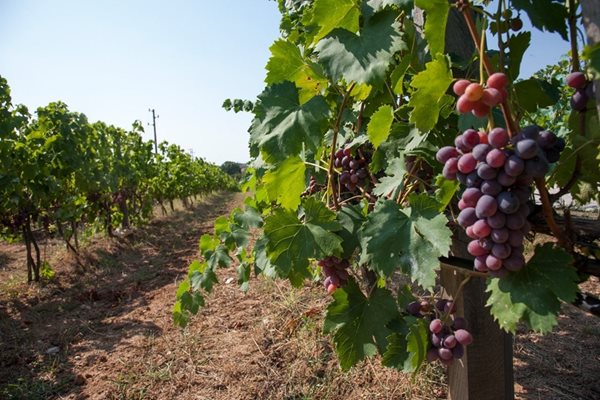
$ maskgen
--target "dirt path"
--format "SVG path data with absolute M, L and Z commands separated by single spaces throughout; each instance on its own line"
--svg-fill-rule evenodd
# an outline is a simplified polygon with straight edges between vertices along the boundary
M 395 399 L 426 400 L 446 398 L 444 370 L 435 364 L 414 379 L 390 369 L 382 368 L 379 360 L 366 361 L 346 374 L 340 371 L 329 338 L 321 335 L 323 312 L 329 301 L 320 284 L 307 285 L 299 290 L 293 290 L 284 282 L 253 279 L 249 293 L 242 293 L 236 285 L 236 267 L 219 270 L 219 282 L 204 308 L 184 331 L 173 326 L 170 313 L 176 288 L 190 261 L 197 256 L 197 242 L 201 234 L 211 232 L 214 219 L 241 204 L 243 194 L 222 194 L 208 198 L 192 210 L 180 210 L 140 228 L 124 242 L 97 238 L 86 244 L 84 270 L 62 251 L 50 248 L 52 266 L 57 270 L 57 279 L 43 288 L 29 290 L 22 282 L 23 257 L 21 245 L 0 245 L 0 399 L 175 399 L 226 400 L 281 399 L 288 400 Z M 559 328 L 549 336 L 520 333 L 515 340 L 515 372 L 517 399 L 574 400 L 600 399 L 600 320 L 566 304 Z

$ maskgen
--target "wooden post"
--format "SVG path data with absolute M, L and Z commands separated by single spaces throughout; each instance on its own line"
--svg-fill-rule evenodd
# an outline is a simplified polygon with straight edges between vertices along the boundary
M 485 306 L 488 297 L 485 292 L 486 278 L 471 276 L 470 280 L 464 286 L 461 294 L 458 298 L 456 315 L 462 316 L 467 320 L 468 328 L 474 338 L 474 342 L 466 348 L 465 354 L 462 359 L 456 360 L 449 368 L 449 387 L 448 398 L 452 400 L 512 400 L 514 395 L 513 360 L 512 336 L 504 332 L 493 319 L 489 311 Z M 466 275 L 458 271 L 459 267 L 442 264 L 441 275 L 442 284 L 448 295 L 455 299 L 459 287 Z
M 586 31 L 587 39 L 590 46 L 600 42 L 600 3 L 596 0 L 582 0 L 581 2 L 583 17 L 583 21 Z M 597 106 L 598 115 L 600 116 L 600 80 L 595 80 L 594 84 Z

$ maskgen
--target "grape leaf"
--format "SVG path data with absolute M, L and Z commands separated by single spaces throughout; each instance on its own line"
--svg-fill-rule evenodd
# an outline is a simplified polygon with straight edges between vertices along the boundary
M 556 317 L 560 309 L 560 300 L 571 302 L 576 298 L 578 276 L 572 265 L 573 259 L 568 253 L 550 243 L 536 247 L 534 255 L 522 271 L 510 274 L 502 279 L 497 278 L 489 279 L 487 291 L 491 294 L 486 305 L 491 307 L 491 313 L 498 322 L 501 328 L 512 333 L 516 331 L 517 323 L 521 320 L 525 321 L 533 330 L 544 333 L 550 331 L 557 323 Z
M 512 0 L 511 4 L 515 9 L 525 11 L 529 17 L 533 26 L 541 30 L 547 30 L 551 32 L 556 32 L 560 34 L 564 40 L 568 40 L 566 20 L 567 22 L 568 13 L 563 0 Z
M 390 133 L 390 129 L 393 121 L 393 108 L 389 105 L 383 105 L 372 115 L 367 128 L 367 133 L 371 142 L 376 150 L 381 143 L 387 139 Z
M 522 33 L 511 35 L 507 43 L 508 43 L 509 53 L 508 74 L 513 82 L 517 79 L 520 73 L 520 68 L 523 57 L 530 44 L 531 40 L 531 32 L 522 32 Z
M 531 78 L 526 80 L 520 81 L 514 84 L 514 88 L 519 105 L 527 112 L 534 112 L 541 108 L 550 106 L 555 104 L 559 101 L 560 93 L 558 89 L 549 83 L 535 78 Z
M 416 372 L 420 367 L 425 359 L 429 344 L 427 323 L 422 319 L 408 316 L 402 319 L 396 328 L 397 332 L 395 332 L 387 338 L 388 345 L 383 357 L 383 365 L 395 368 L 407 373 L 410 372 Z
M 424 31 L 425 37 L 429 45 L 429 51 L 433 58 L 437 57 L 438 53 L 444 54 L 445 44 L 445 40 L 446 26 L 450 9 L 450 3 L 446 0 L 415 0 L 415 5 L 426 12 L 426 19 Z
M 334 302 L 329 305 L 324 324 L 324 332 L 329 333 L 334 333 L 334 340 L 341 368 L 347 370 L 365 357 L 376 355 L 379 347 L 386 348 L 386 338 L 391 332 L 385 325 L 399 314 L 394 298 L 387 289 L 375 287 L 369 298 L 366 298 L 354 280 L 350 280 L 345 286 L 336 290 L 333 295 Z
M 412 195 L 410 199 L 411 208 L 403 210 L 392 200 L 379 201 L 368 217 L 361 231 L 362 245 L 361 263 L 367 264 L 381 275 L 390 276 L 399 265 L 404 272 L 410 274 L 411 279 L 427 289 L 432 288 L 435 283 L 436 272 L 439 268 L 439 257 L 447 254 L 450 248 L 450 240 L 451 232 L 446 226 L 447 218 L 438 212 L 439 206 L 435 200 L 423 195 Z
M 379 183 L 374 187 L 373 192 L 375 195 L 388 197 L 389 198 L 395 199 L 402 187 L 404 176 L 407 172 L 405 166 L 405 162 L 403 157 L 391 159 L 385 171 L 387 176 L 380 178 Z
M 265 82 L 269 84 L 273 84 L 280 83 L 284 81 L 293 81 L 299 89 L 299 101 L 302 105 L 315 96 L 320 94 L 327 87 L 327 80 L 323 75 L 319 65 L 311 61 L 304 58 L 299 47 L 293 43 L 283 39 L 278 39 L 270 48 L 271 56 L 266 66 L 267 74 Z
M 324 134 L 329 114 L 329 108 L 323 96 L 315 96 L 303 105 L 299 103 L 298 90 L 292 82 L 284 82 L 267 87 L 258 97 L 261 103 L 255 107 L 255 117 L 249 130 L 251 139 L 251 144 L 259 147 L 268 161 L 282 161 L 288 157 L 298 155 L 302 149 L 303 144 L 310 149 L 316 149 L 319 145 Z
M 410 116 L 410 121 L 414 123 L 421 132 L 425 132 L 429 131 L 434 127 L 438 120 L 441 109 L 441 101 L 453 79 L 450 69 L 448 59 L 444 56 L 440 54 L 432 61 L 426 64 L 426 69 L 415 76 L 410 85 L 417 90 L 410 97 L 409 105 L 413 110 Z
M 331 211 L 321 202 L 313 198 L 307 198 L 302 202 L 303 222 L 299 218 L 297 213 L 289 210 L 277 209 L 265 219 L 264 232 L 265 236 L 268 240 L 267 247 L 267 252 L 269 259 L 281 277 L 289 277 L 293 273 L 296 278 L 303 276 L 309 277 L 308 268 L 309 258 L 321 258 L 331 255 L 339 255 L 342 251 L 341 238 L 333 232 L 341 229 L 340 224 L 336 220 L 336 214 Z M 292 283 L 298 284 L 302 283 L 297 280 Z
M 369 0 L 365 3 L 369 6 L 376 12 L 381 10 L 386 7 L 395 5 L 407 11 L 411 10 L 413 7 L 414 0 Z
M 439 175 L 436 180 L 435 185 L 436 186 L 435 197 L 436 201 L 440 204 L 439 212 L 443 212 L 450 202 L 460 187 L 459 181 L 445 179 L 442 175 Z
M 306 12 L 303 18 L 303 23 L 307 26 L 317 26 L 318 30 L 312 39 L 312 44 L 315 44 L 333 30 L 337 28 L 341 28 L 354 33 L 359 30 L 359 19 L 360 15 L 359 2 L 356 0 L 315 0 L 313 6 L 310 11 Z
M 349 258 L 360 244 L 358 237 L 358 232 L 366 218 L 364 210 L 362 209 L 360 205 L 345 205 L 337 212 L 337 219 L 340 224 L 341 228 L 337 233 L 342 239 L 343 252 L 342 256 L 345 258 Z
M 287 209 L 296 210 L 300 203 L 301 199 L 300 195 L 305 190 L 305 165 L 302 159 L 298 156 L 288 158 L 274 168 L 266 172 L 263 179 L 269 198 Z
M 336 29 L 318 43 L 316 47 L 318 60 L 322 63 L 334 83 L 344 78 L 347 82 L 367 83 L 377 88 L 382 87 L 388 67 L 393 60 L 393 55 L 406 47 L 399 29 L 399 23 L 395 20 L 398 13 L 386 10 L 374 15 L 366 21 L 359 35 L 343 29 Z
M 248 206 L 246 206 L 243 211 L 237 209 L 237 212 L 234 213 L 234 220 L 237 224 L 246 229 L 250 229 L 257 228 L 261 227 L 263 222 L 262 218 L 259 212 L 255 208 Z

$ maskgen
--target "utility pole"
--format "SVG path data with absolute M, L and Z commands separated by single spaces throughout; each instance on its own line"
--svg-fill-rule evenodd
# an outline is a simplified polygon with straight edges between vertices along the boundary
M 152 117 L 153 121 L 152 123 L 154 134 L 154 140 L 155 154 L 159 153 L 158 152 L 157 147 L 157 143 L 156 124 L 156 118 L 160 118 L 159 117 L 158 115 L 155 115 L 155 110 L 153 109 L 148 109 L 149 112 L 152 112 Z

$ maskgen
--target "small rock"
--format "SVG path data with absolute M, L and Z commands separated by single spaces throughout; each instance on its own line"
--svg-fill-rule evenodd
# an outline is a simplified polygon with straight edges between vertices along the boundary
M 74 384 L 80 386 L 84 384 L 85 384 L 86 380 L 85 377 L 79 374 L 75 376 L 74 380 Z
M 58 346 L 52 346 L 46 350 L 46 354 L 50 355 L 54 355 L 59 353 L 60 349 Z
M 231 284 L 234 280 L 234 278 L 232 277 L 230 277 L 226 279 L 225 282 L 227 284 Z

